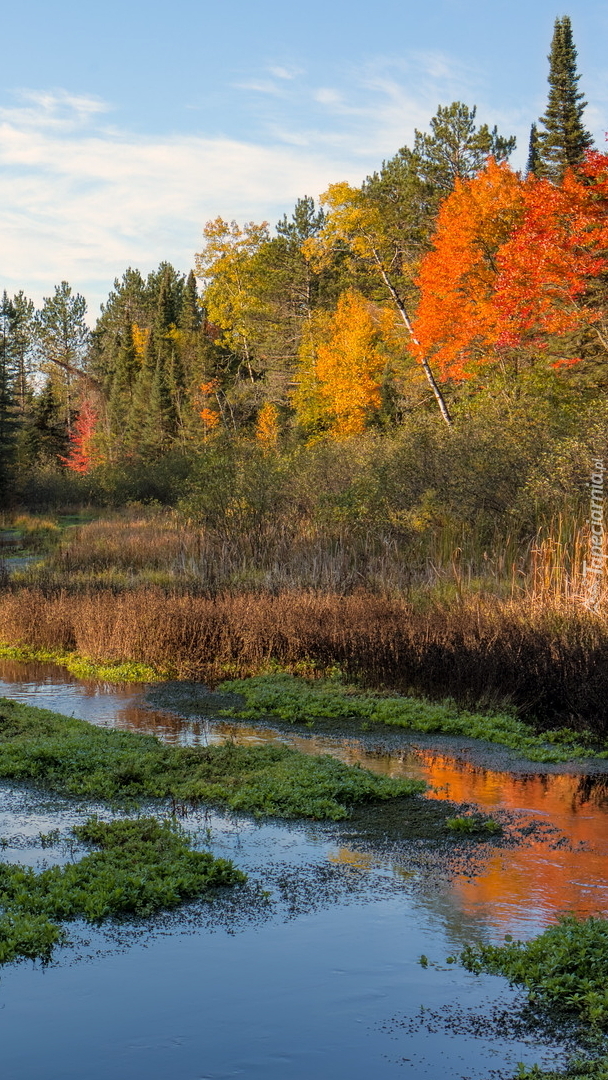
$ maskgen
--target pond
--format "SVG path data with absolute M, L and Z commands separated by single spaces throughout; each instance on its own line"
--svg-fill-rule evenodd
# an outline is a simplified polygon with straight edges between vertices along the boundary
M 474 804 L 511 825 L 512 841 L 438 846 L 413 837 L 399 844 L 360 842 L 347 825 L 256 821 L 243 816 L 199 809 L 183 821 L 215 855 L 229 857 L 250 876 L 247 888 L 209 903 L 189 904 L 170 916 L 143 923 L 133 921 L 102 928 L 69 924 L 70 944 L 57 950 L 52 965 L 7 964 L 0 975 L 0 1038 L 3 1080 L 167 1080 L 222 1080 L 238 1076 L 254 1080 L 382 1080 L 423 1077 L 482 1080 L 515 1074 L 517 1062 L 560 1062 L 564 1056 L 565 1033 L 528 1031 L 517 1018 L 523 996 L 497 977 L 471 975 L 445 960 L 468 942 L 537 934 L 563 909 L 588 914 L 607 911 L 608 776 L 504 772 L 476 764 L 466 749 L 450 755 L 443 740 L 413 739 L 400 731 L 389 747 L 374 737 L 323 736 L 229 723 L 205 716 L 185 721 L 170 711 L 145 707 L 142 687 L 105 685 L 77 680 L 58 667 L 1 661 L 0 694 L 107 726 L 151 731 L 170 742 L 206 743 L 227 737 L 256 742 L 280 738 L 308 752 L 326 752 L 388 774 L 425 778 L 432 786 L 429 798 Z M 0 834 L 6 842 L 4 858 L 39 866 L 62 857 L 40 844 L 39 833 L 66 829 L 91 811 L 91 806 L 3 782 L 0 786 Z

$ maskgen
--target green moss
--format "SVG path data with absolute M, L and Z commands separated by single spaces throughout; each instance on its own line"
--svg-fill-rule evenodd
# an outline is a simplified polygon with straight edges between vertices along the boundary
M 93 923 L 127 914 L 146 917 L 158 910 L 166 910 L 216 887 L 233 885 L 246 880 L 245 875 L 224 859 L 215 859 L 210 853 L 193 850 L 189 839 L 174 823 L 147 818 L 106 823 L 91 817 L 85 824 L 71 830 L 77 839 L 98 849 L 77 862 L 37 872 L 31 868 L 0 862 L 0 963 L 23 957 L 49 957 L 54 945 L 64 936 L 56 922 L 81 918 Z
M 579 1019 L 586 1024 L 603 1029 L 608 1029 L 608 919 L 593 917 L 582 920 L 569 915 L 561 917 L 557 923 L 530 942 L 513 941 L 508 937 L 502 946 L 481 945 L 467 948 L 459 956 L 467 970 L 505 975 L 512 983 L 528 988 L 530 1000 L 543 1008 Z
M 328 756 L 310 756 L 279 744 L 259 746 L 235 746 L 232 742 L 206 747 L 169 747 L 152 736 L 101 729 L 75 719 L 0 698 L 0 777 L 37 782 L 64 794 L 118 802 L 149 797 L 209 803 L 257 814 L 339 820 L 349 816 L 350 808 L 357 804 L 407 796 L 425 789 L 422 781 L 381 777 L 356 766 L 348 766 Z
M 9 659 L 27 662 L 53 663 L 66 668 L 74 676 L 84 679 L 95 679 L 109 683 L 132 682 L 155 682 L 171 677 L 171 672 L 167 669 L 160 670 L 146 664 L 131 661 L 122 663 L 106 663 L 93 661 L 74 652 L 65 652 L 4 644 L 0 644 L 0 659 Z
M 244 707 L 223 710 L 222 715 L 254 720 L 275 716 L 284 722 L 306 724 L 322 719 L 343 722 L 355 722 L 363 726 L 374 724 L 402 727 L 413 731 L 471 737 L 505 745 L 533 761 L 551 763 L 593 756 L 606 757 L 606 752 L 593 755 L 587 746 L 577 743 L 568 732 L 564 745 L 558 745 L 559 737 L 555 732 L 544 738 L 535 734 L 530 727 L 513 715 L 505 713 L 482 714 L 461 709 L 452 702 L 435 703 L 422 699 L 366 692 L 335 680 L 308 680 L 283 673 L 255 676 L 251 678 L 226 681 L 218 688 L 222 691 L 241 694 L 245 701 Z

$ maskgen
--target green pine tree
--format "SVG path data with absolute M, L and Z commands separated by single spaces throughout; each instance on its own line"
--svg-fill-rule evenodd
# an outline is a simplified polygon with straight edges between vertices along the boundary
M 537 176 L 541 167 L 540 161 L 539 138 L 537 125 L 534 122 L 531 126 L 529 143 L 529 147 L 526 171 L 527 176 L 531 174 Z
M 583 114 L 586 104 L 583 93 L 577 89 L 580 76 L 577 72 L 577 52 L 573 40 L 571 22 L 567 15 L 556 19 L 549 58 L 550 70 L 548 79 L 550 88 L 547 109 L 540 121 L 543 129 L 538 134 L 539 149 L 537 174 L 560 184 L 567 167 L 575 167 L 583 160 L 586 150 L 592 146 L 592 137 L 583 124 Z

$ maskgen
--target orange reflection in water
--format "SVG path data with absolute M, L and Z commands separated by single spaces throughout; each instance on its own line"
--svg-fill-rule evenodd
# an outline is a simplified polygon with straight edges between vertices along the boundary
M 529 843 L 513 850 L 498 850 L 490 858 L 484 871 L 474 878 L 461 878 L 454 885 L 465 907 L 488 908 L 495 923 L 508 922 L 515 911 L 527 910 L 531 916 L 546 921 L 558 911 L 573 911 L 585 915 L 608 911 L 608 776 L 583 777 L 547 774 L 543 775 L 516 776 L 479 769 L 467 763 L 459 763 L 442 756 L 427 755 L 427 781 L 440 789 L 433 797 L 473 803 L 488 813 L 501 809 L 525 811 L 534 819 L 559 829 L 569 842 L 564 844 L 559 836 Z

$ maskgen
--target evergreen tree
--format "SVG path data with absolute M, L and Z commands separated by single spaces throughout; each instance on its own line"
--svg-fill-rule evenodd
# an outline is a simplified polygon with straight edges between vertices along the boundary
M 592 144 L 592 137 L 583 124 L 582 118 L 586 103 L 583 93 L 578 90 L 579 75 L 576 66 L 577 52 L 573 40 L 571 22 L 567 15 L 556 19 L 549 58 L 550 68 L 548 79 L 550 87 L 547 108 L 540 122 L 544 130 L 539 131 L 539 175 L 560 183 L 567 168 L 579 165 Z
M 460 102 L 454 102 L 448 106 L 439 106 L 436 116 L 430 120 L 431 134 L 415 131 L 414 154 L 418 160 L 418 166 L 421 178 L 440 192 L 442 196 L 453 189 L 456 179 L 470 179 L 484 166 L 488 156 L 492 155 L 497 161 L 506 160 L 517 146 L 515 137 L 498 136 L 496 125 L 491 131 L 487 124 L 476 127 L 476 105 L 472 109 Z
M 529 144 L 529 148 L 526 169 L 526 175 L 532 174 L 537 177 L 541 168 L 540 158 L 539 137 L 537 126 L 534 122 L 531 126 Z

